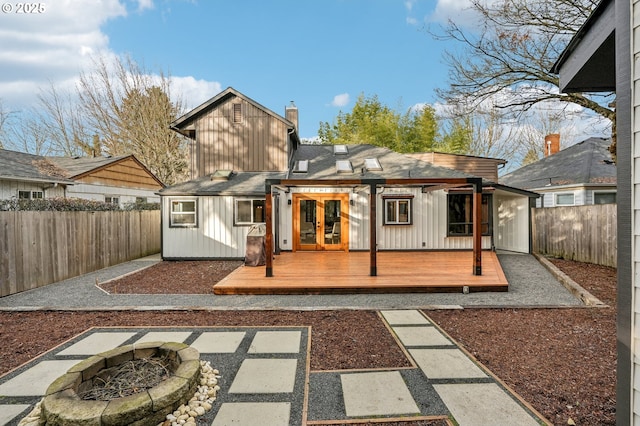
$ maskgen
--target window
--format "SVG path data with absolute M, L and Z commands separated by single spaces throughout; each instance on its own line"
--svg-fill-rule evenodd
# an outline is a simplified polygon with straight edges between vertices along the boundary
M 235 199 L 235 225 L 249 225 L 257 223 L 265 223 L 265 199 Z
M 18 191 L 18 198 L 21 199 L 43 199 L 43 192 L 41 191 Z
M 107 196 L 105 196 L 105 203 L 115 204 L 119 204 L 119 197 Z
M 383 170 L 381 165 L 378 159 L 376 158 L 366 158 L 364 161 L 364 165 L 366 170 L 369 171 L 381 171 Z
M 573 193 L 563 193 L 561 194 L 556 194 L 555 199 L 556 197 L 556 203 L 554 203 L 558 206 L 572 206 L 575 204 L 574 195 Z
M 233 106 L 233 123 L 242 123 L 242 104 L 238 103 L 234 103 Z
M 616 193 L 614 192 L 594 192 L 593 196 L 594 198 L 594 204 L 611 204 L 616 203 Z
M 170 227 L 197 227 L 197 204 L 196 200 L 171 200 L 170 221 Z
M 293 169 L 293 173 L 307 173 L 308 171 L 309 164 L 309 160 L 300 160 L 296 161 Z
M 412 222 L 412 196 L 394 196 L 392 197 L 384 198 L 384 225 L 410 225 Z
M 473 236 L 473 194 L 467 193 L 461 194 L 448 194 L 448 236 Z M 492 198 L 490 194 L 482 194 L 481 219 L 481 227 L 482 235 L 491 235 L 491 202 Z

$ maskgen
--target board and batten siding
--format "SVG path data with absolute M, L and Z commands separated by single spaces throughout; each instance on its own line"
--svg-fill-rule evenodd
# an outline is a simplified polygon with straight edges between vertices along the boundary
M 530 244 L 529 227 L 530 217 L 529 198 L 516 197 L 496 192 L 494 195 L 493 207 L 494 229 L 494 244 L 496 249 L 525 253 L 529 252 Z
M 18 192 L 20 191 L 43 192 L 43 197 L 48 198 L 65 197 L 65 190 L 64 186 L 60 185 L 54 187 L 50 184 L 16 181 L 3 181 L 0 185 L 0 199 L 7 199 L 18 198 Z
M 194 178 L 202 177 L 219 170 L 252 171 L 286 171 L 288 167 L 289 154 L 288 127 L 285 122 L 239 97 L 231 97 L 194 121 L 196 138 L 194 158 Z M 241 118 L 239 122 L 234 122 L 234 104 L 241 104 Z
M 250 226 L 234 226 L 234 196 L 210 196 L 192 197 L 184 196 L 182 197 L 163 197 L 162 220 L 163 258 L 173 259 L 186 258 L 198 259 L 213 258 L 245 258 L 246 239 Z M 170 202 L 176 200 L 193 200 L 197 200 L 197 227 L 169 227 Z
M 631 4 L 631 35 L 630 40 L 631 48 L 630 75 L 632 80 L 630 85 L 631 97 L 631 165 L 631 188 L 630 192 L 631 198 L 631 245 L 633 249 L 631 253 L 631 269 L 629 278 L 633 278 L 632 295 L 632 301 L 628 303 L 632 308 L 631 329 L 631 358 L 632 395 L 631 399 L 634 424 L 640 424 L 640 303 L 640 278 L 637 273 L 640 269 L 640 139 L 640 91 L 637 87 L 640 83 L 640 71 L 637 60 L 640 50 L 640 1 L 634 0 Z M 622 346 L 620 339 L 617 346 Z M 626 214 L 622 210 L 619 214 Z M 627 271 L 623 269 L 625 276 Z
M 444 191 L 435 191 L 422 194 L 421 188 L 395 188 L 385 190 L 383 194 L 379 194 L 377 198 L 378 224 L 378 238 L 377 245 L 379 250 L 439 250 L 472 249 L 473 245 L 472 237 L 447 237 L 448 224 L 447 213 L 448 206 L 447 195 Z M 412 225 L 383 225 L 384 204 L 382 196 L 391 196 L 396 195 L 410 195 L 414 196 L 412 203 L 413 221 Z M 491 249 L 491 238 L 487 236 L 482 236 L 482 249 Z

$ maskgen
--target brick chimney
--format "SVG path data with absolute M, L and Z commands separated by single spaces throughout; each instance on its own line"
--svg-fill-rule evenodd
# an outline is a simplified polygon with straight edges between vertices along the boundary
M 295 125 L 295 129 L 299 132 L 298 125 L 298 109 L 294 103 L 294 101 L 291 101 L 289 105 L 285 108 L 285 118 L 290 121 Z
M 550 134 L 545 137 L 544 142 L 544 157 L 550 156 L 560 151 L 560 134 Z

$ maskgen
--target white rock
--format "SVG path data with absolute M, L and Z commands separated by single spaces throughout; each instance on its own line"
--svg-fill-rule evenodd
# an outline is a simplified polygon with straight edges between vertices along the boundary
M 202 406 L 205 410 L 206 411 L 210 411 L 212 408 L 212 404 L 211 404 L 208 402 L 204 402 Z

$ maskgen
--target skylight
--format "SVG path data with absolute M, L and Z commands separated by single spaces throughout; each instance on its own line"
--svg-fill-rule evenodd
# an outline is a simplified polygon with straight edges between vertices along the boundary
M 364 160 L 364 165 L 366 170 L 369 171 L 382 171 L 382 167 L 378 159 L 376 158 L 368 158 Z
M 229 179 L 233 173 L 233 171 L 231 170 L 216 170 L 211 176 L 211 180 L 229 180 Z
M 306 173 L 308 172 L 309 160 L 297 160 L 295 164 L 293 169 L 293 173 Z
M 348 149 L 346 145 L 334 145 L 334 155 L 341 155 L 348 154 Z
M 337 160 L 336 163 L 336 169 L 337 173 L 351 173 L 353 172 L 353 168 L 350 160 Z

